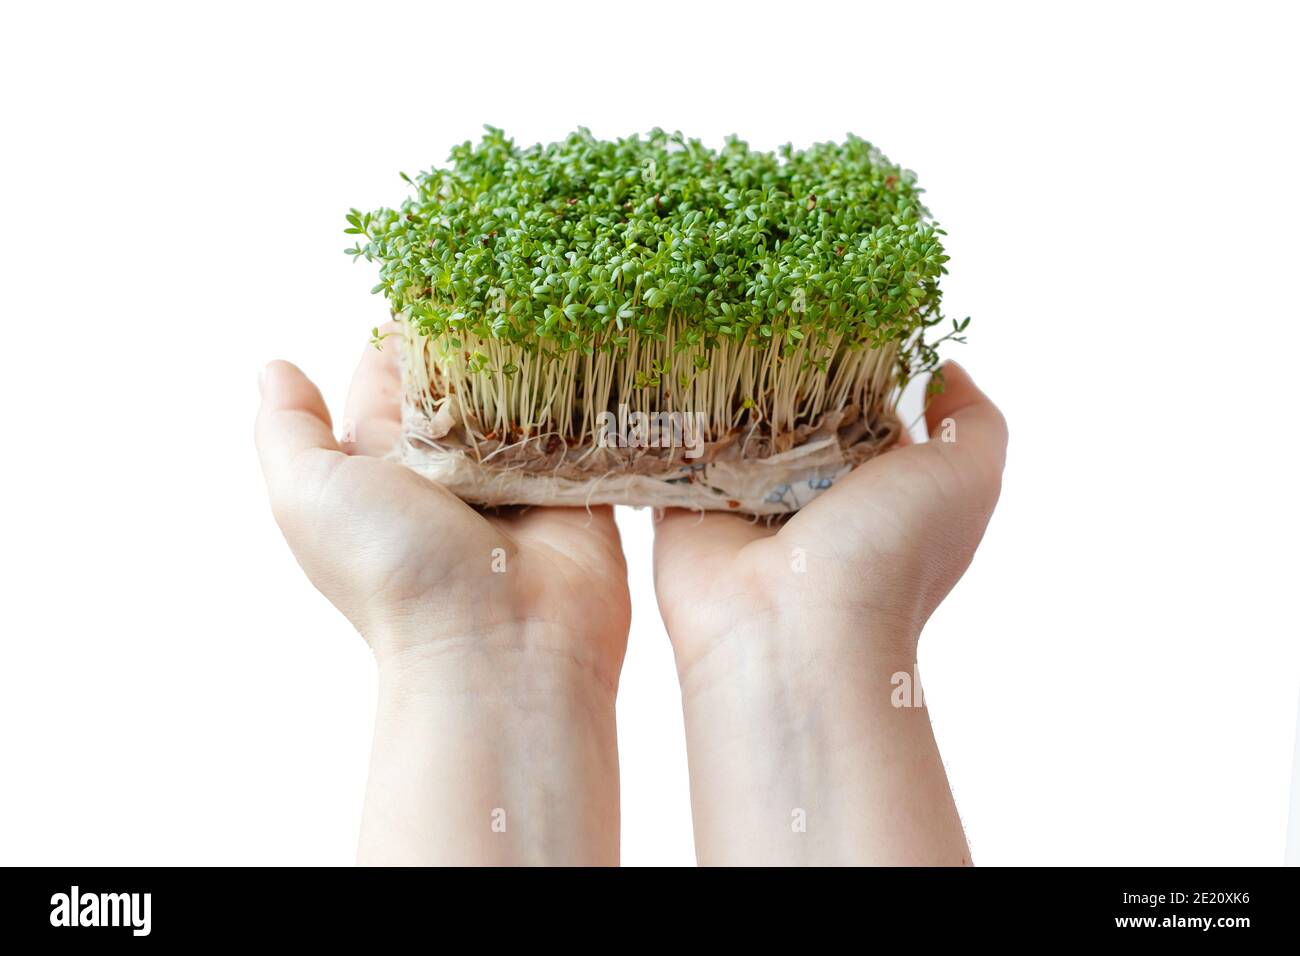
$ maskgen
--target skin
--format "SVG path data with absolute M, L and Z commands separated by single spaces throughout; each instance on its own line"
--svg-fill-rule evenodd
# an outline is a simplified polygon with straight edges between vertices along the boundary
M 379 701 L 358 860 L 367 864 L 616 864 L 618 860 L 618 778 L 614 702 L 631 617 L 625 565 L 611 509 L 532 508 L 488 516 L 382 456 L 399 438 L 400 380 L 391 339 L 382 350 L 368 349 L 352 382 L 340 444 L 319 391 L 293 364 L 276 361 L 263 371 L 256 437 L 274 516 L 307 576 L 368 640 L 378 663 Z M 681 676 L 698 858 L 703 863 L 965 863 L 970 859 L 924 708 L 894 708 L 890 676 L 913 667 L 920 628 L 969 563 L 997 498 L 1007 434 L 1001 416 L 958 366 L 948 365 L 948 388 L 927 414 L 932 436 L 950 418 L 958 440 L 900 448 L 862 466 L 778 529 L 726 514 L 667 513 L 656 524 L 656 589 Z
M 926 417 L 931 441 L 896 449 L 863 464 L 778 528 L 728 514 L 668 512 L 657 526 L 655 548 L 656 590 L 678 665 L 686 727 L 697 857 L 702 864 L 967 864 L 971 859 L 924 705 L 899 707 L 904 674 L 914 678 L 917 642 L 925 622 L 968 567 L 999 496 L 1007 439 L 1004 417 L 959 366 L 945 365 L 946 389 L 931 402 Z
M 394 445 L 399 429 L 400 383 L 390 338 L 382 352 L 368 348 L 353 379 L 344 420 L 356 442 L 337 443 L 321 393 L 294 365 L 273 361 L 263 373 L 256 439 L 275 517 L 307 577 L 365 636 L 378 662 L 379 701 L 358 860 L 367 864 L 617 864 L 619 821 L 614 702 L 630 619 L 625 563 L 611 509 L 534 509 L 486 518 L 442 488 L 379 456 Z

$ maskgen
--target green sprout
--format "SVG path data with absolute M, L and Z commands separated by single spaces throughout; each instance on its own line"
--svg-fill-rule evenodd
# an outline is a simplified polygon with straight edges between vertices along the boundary
M 397 335 L 397 332 L 391 331 L 381 334 L 378 327 L 373 327 L 371 331 L 370 344 L 377 350 L 382 351 L 383 347 L 383 341 L 391 336 Z
M 704 413 L 711 440 L 754 421 L 776 432 L 790 432 L 853 404 L 871 421 L 891 412 L 902 385 L 939 364 L 938 344 L 963 340 L 968 318 L 937 340 L 930 332 L 943 321 L 939 280 L 946 271 L 942 229 L 929 217 L 914 177 L 861 138 L 764 153 L 731 136 L 719 150 L 662 130 L 606 142 L 582 128 L 556 144 L 519 147 L 500 130 L 488 126 L 482 140 L 453 148 L 448 166 L 402 178 L 414 191 L 399 207 L 347 213 L 348 254 L 379 264 L 379 291 L 428 366 L 417 378 L 433 404 L 453 396 L 480 434 L 556 435 L 576 445 L 593 440 L 595 413 L 624 402 L 638 410 Z

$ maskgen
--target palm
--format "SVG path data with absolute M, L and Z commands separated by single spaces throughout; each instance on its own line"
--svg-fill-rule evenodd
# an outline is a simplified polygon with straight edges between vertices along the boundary
M 296 417 L 296 426 L 315 433 L 284 465 L 285 449 L 263 450 L 264 465 L 275 490 L 275 470 L 287 467 L 291 494 L 273 495 L 277 517 L 298 559 L 315 585 L 367 635 L 401 633 L 405 642 L 433 640 L 448 619 L 481 635 L 499 626 L 544 623 L 555 626 L 547 633 L 625 635 L 630 609 L 622 551 L 611 508 L 551 508 L 509 509 L 488 516 L 475 510 L 443 488 L 380 456 L 399 440 L 400 380 L 391 348 L 366 354 L 349 391 L 344 433 L 356 440 L 340 446 L 333 441 L 328 413 L 315 388 L 293 366 L 273 366 L 293 391 L 279 415 Z M 616 639 L 595 658 L 601 665 L 621 659 L 622 650 Z
M 927 415 L 932 435 L 944 419 L 954 419 L 958 442 L 934 442 L 900 448 L 865 463 L 784 523 L 770 525 L 733 515 L 668 512 L 656 532 L 656 586 L 662 615 L 687 665 L 740 623 L 780 610 L 807 613 L 825 610 L 890 616 L 901 626 L 917 630 L 969 564 L 998 497 L 1006 437 L 1002 416 L 955 365 L 948 370 L 948 390 L 936 399 Z

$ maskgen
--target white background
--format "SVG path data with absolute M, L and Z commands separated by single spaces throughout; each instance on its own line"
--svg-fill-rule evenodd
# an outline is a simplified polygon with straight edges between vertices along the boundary
M 718 144 L 731 131 L 764 148 L 862 134 L 918 173 L 949 239 L 948 312 L 974 318 L 960 358 L 1007 413 L 1013 435 L 1003 500 L 972 570 L 931 622 L 921 652 L 928 702 L 977 863 L 1275 864 L 1284 856 L 1300 664 L 1296 617 L 1297 86 L 1295 13 L 1257 4 L 918 5 L 641 3 L 397 5 L 15 5 L 1 33 L 3 284 L 3 555 L 0 669 L 0 863 L 350 863 L 359 821 L 374 696 L 373 663 L 363 643 L 302 576 L 269 516 L 251 441 L 258 369 L 273 356 L 299 362 L 337 409 L 370 328 L 386 316 L 369 267 L 344 257 L 343 212 L 401 201 L 399 173 L 443 163 L 449 147 L 492 122 L 525 143 L 559 138 L 581 123 L 606 138 L 663 125 Z M 625 863 L 681 864 L 693 861 L 679 693 L 651 588 L 649 515 L 622 513 L 636 611 L 619 706 Z

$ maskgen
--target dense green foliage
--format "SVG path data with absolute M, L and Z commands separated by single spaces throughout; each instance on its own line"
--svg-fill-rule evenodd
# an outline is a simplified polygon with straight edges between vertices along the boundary
M 660 339 L 672 323 L 674 348 L 712 347 L 723 340 L 790 347 L 804 339 L 874 347 L 897 342 L 903 375 L 934 362 L 933 350 L 918 333 L 940 321 L 940 276 L 946 271 L 941 229 L 930 220 L 913 177 L 861 138 L 768 154 L 731 137 L 719 151 L 662 130 L 607 143 L 580 129 L 558 144 L 521 148 L 490 126 L 477 147 L 468 142 L 452 150 L 449 167 L 404 178 L 415 191 L 399 208 L 348 213 L 348 232 L 359 238 L 349 253 L 380 263 L 380 284 L 394 311 L 406 315 L 430 335 L 495 340 L 544 353 L 620 351 L 634 330 L 640 338 Z

